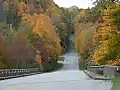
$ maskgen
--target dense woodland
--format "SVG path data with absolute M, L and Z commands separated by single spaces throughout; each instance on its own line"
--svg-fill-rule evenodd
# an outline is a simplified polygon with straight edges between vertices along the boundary
M 94 2 L 95 6 L 94 7 L 90 9 L 90 8 L 84 10 L 77 15 L 75 20 L 74 21 L 75 29 L 75 33 L 76 39 L 75 39 L 77 51 L 79 52 L 82 57 L 82 61 L 87 60 L 87 65 L 120 65 L 120 50 L 119 52 L 120 46 L 120 17 L 120 4 L 118 0 L 96 0 L 96 2 Z M 88 62 L 91 61 L 93 62 Z
M 68 36 L 75 32 L 75 47 L 77 51 L 81 56 L 82 60 L 87 59 L 94 61 L 90 65 L 120 65 L 120 50 L 119 52 L 120 44 L 120 20 L 119 16 L 120 6 L 119 2 L 115 0 L 96 0 L 96 2 L 93 2 L 95 6 L 93 8 L 83 9 L 79 9 L 78 7 L 74 6 L 73 6 L 69 8 L 61 8 L 52 1 L 54 0 L 0 0 L 0 68 L 31 68 L 38 67 L 42 71 L 48 71 L 52 70 L 56 67 L 58 58 L 60 56 L 68 50 Z
M 77 14 L 79 10 L 77 7 L 65 8 L 61 8 L 55 4 L 52 0 L 0 0 L 0 68 L 31 68 L 38 67 L 42 71 L 48 71 L 52 70 L 56 67 L 57 63 L 58 57 L 64 53 L 67 52 L 68 48 L 68 39 L 69 35 L 73 32 L 74 26 L 74 25 L 70 23 L 72 22 L 72 18 L 74 18 L 75 14 Z M 73 13 L 74 10 L 76 10 L 76 13 Z

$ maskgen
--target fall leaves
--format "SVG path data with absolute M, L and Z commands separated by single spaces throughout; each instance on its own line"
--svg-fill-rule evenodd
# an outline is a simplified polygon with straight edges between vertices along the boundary
M 23 31 L 11 32 L 8 27 L 6 28 L 5 28 L 2 26 L 0 26 L 1 28 L 1 32 L 0 36 L 1 38 L 0 42 L 1 40 L 0 51 L 1 54 L 0 58 L 1 56 L 0 62 L 1 62 L 0 66 L 1 66 L 0 68 L 18 68 L 25 67 L 24 65 L 26 64 L 26 68 L 30 63 L 31 62 L 36 62 L 31 58 L 34 58 L 35 52 L 34 54 L 34 49 L 32 47 L 29 43 L 26 37 L 27 37 L 25 33 Z M 7 32 L 7 36 L 4 34 L 3 34 L 5 30 L 9 30 L 9 32 Z M 7 26 L 5 23 L 4 26 Z
M 99 16 L 98 20 L 95 21 L 94 25 L 90 26 L 91 27 L 95 27 L 89 32 L 89 29 L 85 28 L 92 22 L 88 19 L 88 23 L 85 24 L 85 25 L 80 22 L 79 21 L 77 18 L 81 17 L 82 15 L 81 16 L 82 12 L 79 16 L 77 16 L 75 26 L 76 43 L 76 47 L 78 51 L 84 59 L 88 59 L 92 58 L 96 64 L 97 65 L 120 65 L 120 60 L 119 55 L 120 57 L 120 50 L 119 52 L 120 46 L 120 29 L 119 22 L 120 24 L 119 15 L 120 15 L 119 12 L 120 10 L 119 5 L 115 7 L 117 8 L 110 8 L 107 10 L 102 10 L 100 14 L 102 15 L 100 16 Z M 93 37 L 90 38 L 90 36 L 84 33 L 86 32 L 92 33 L 92 30 L 96 30 L 95 33 L 91 34 Z M 84 37 L 85 38 L 89 38 L 91 44 L 84 43 L 85 41 Z M 91 16 L 92 19 L 95 16 Z M 92 9 L 91 10 L 92 12 Z
M 56 33 L 55 29 L 57 29 L 53 26 L 53 22 L 52 21 L 48 16 L 44 15 L 33 15 L 35 16 L 30 16 L 28 20 L 31 22 L 32 22 L 33 26 L 33 30 L 32 31 L 38 35 L 37 41 L 32 43 L 32 44 L 35 48 L 41 52 L 41 60 L 43 60 L 42 63 L 45 64 L 50 64 L 48 63 L 49 61 L 48 59 L 50 58 L 55 59 L 56 57 L 56 60 L 58 56 L 61 55 L 61 49 L 62 49 L 60 45 L 60 39 Z
M 94 54 L 94 58 L 96 63 L 102 64 L 115 65 L 119 65 L 120 63 L 118 57 L 120 52 L 118 50 L 120 47 L 119 48 L 120 44 L 120 39 L 119 41 L 120 36 L 119 32 L 119 28 L 116 25 L 120 22 L 113 23 L 117 20 L 118 16 L 114 16 L 116 15 L 113 13 L 118 13 L 118 11 L 113 9 L 114 10 L 104 10 L 104 11 L 103 15 L 105 12 L 106 16 L 103 16 L 104 21 L 99 28 L 95 36 L 95 37 L 100 38 L 102 39 L 97 43 L 99 43 L 99 47 L 98 45 L 97 48 Z
M 68 35 L 66 34 L 68 30 L 67 29 L 67 24 L 63 23 L 65 22 L 61 20 L 62 18 L 62 10 L 58 7 L 55 4 L 52 0 L 46 1 L 48 0 L 44 0 L 36 1 L 38 0 L 32 1 L 28 1 L 24 0 L 26 1 L 17 1 L 17 4 L 13 2 L 16 6 L 17 7 L 15 11 L 16 12 L 13 16 L 11 20 L 13 21 L 8 25 L 6 24 L 1 24 L 0 27 L 0 43 L 1 41 L 0 48 L 0 68 L 24 68 L 37 67 L 41 69 L 41 71 L 49 71 L 56 68 L 54 67 L 57 66 L 58 55 L 59 56 L 62 54 L 64 46 L 66 46 L 67 42 L 64 45 L 60 43 L 64 41 L 62 40 L 65 39 L 64 42 L 66 40 Z M 59 29 L 56 23 L 59 23 L 65 27 L 63 29 L 61 25 Z M 14 12 L 8 7 L 11 12 L 10 13 Z M 8 19 L 12 17 L 9 15 Z M 10 28 L 9 25 L 12 26 Z M 66 32 L 65 34 L 62 32 Z M 9 3 L 6 4 L 9 5 Z M 38 50 L 39 52 L 39 53 L 37 52 Z
M 89 26 L 91 22 L 88 18 L 88 23 L 83 23 L 84 21 L 79 22 L 80 19 L 81 21 L 82 13 L 76 17 L 75 25 L 76 47 L 78 51 L 81 55 L 83 59 L 93 59 L 97 66 L 98 65 L 120 65 L 120 60 L 119 56 L 120 50 L 119 52 L 120 46 L 120 28 L 119 24 L 120 22 L 119 17 L 119 13 L 120 9 L 119 6 L 116 6 L 117 8 L 105 10 L 101 11 L 100 15 L 101 13 L 100 19 L 98 18 L 94 24 L 94 25 Z M 90 17 L 95 17 L 93 16 L 92 16 Z M 89 39 L 89 40 L 87 39 L 88 37 Z

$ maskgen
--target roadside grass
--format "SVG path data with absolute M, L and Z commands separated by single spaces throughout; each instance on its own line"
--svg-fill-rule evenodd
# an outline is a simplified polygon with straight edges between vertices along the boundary
M 113 81 L 113 86 L 112 90 L 120 90 L 120 74 L 117 74 L 114 80 Z

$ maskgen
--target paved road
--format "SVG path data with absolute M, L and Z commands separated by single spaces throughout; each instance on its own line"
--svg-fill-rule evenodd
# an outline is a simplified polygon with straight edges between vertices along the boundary
M 16 78 L 13 79 L 0 81 L 0 90 L 110 90 L 111 86 L 111 83 L 106 81 L 98 80 L 93 80 L 88 77 L 84 72 L 80 71 L 79 70 L 78 59 L 78 55 L 75 51 L 73 41 L 73 36 L 70 37 L 69 48 L 69 52 L 63 55 L 64 58 L 65 56 L 65 61 L 63 62 L 64 66 L 58 71 L 54 72 L 41 74 L 24 77 Z

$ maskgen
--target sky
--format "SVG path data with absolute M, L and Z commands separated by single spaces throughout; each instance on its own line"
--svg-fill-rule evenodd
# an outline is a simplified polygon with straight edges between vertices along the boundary
M 67 8 L 75 5 L 76 6 L 80 8 L 86 8 L 90 7 L 91 8 L 93 6 L 91 0 L 53 0 L 58 6 L 62 7 L 66 7 Z

